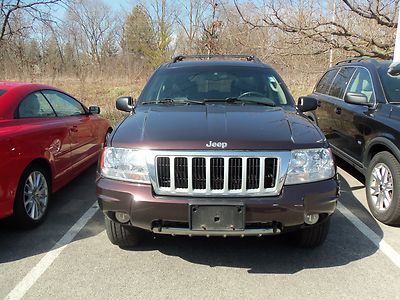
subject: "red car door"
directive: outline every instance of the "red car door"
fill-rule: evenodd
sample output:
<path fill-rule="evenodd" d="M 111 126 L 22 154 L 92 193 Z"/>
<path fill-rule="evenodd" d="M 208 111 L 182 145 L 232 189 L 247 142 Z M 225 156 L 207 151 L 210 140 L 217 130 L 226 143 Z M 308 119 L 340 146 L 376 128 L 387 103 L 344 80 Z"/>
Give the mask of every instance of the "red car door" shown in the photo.
<path fill-rule="evenodd" d="M 14 131 L 15 132 L 13 140 L 17 148 L 19 146 L 26 148 L 35 149 L 38 144 L 43 144 L 43 149 L 47 149 L 51 154 L 54 164 L 54 178 L 56 181 L 66 173 L 70 167 L 71 151 L 71 137 L 69 129 L 69 123 L 58 119 L 54 111 L 47 100 L 40 91 L 28 94 L 20 103 L 16 115 Z M 23 134 L 17 134 L 20 130 Z M 19 136 L 21 140 L 19 142 Z"/>
<path fill-rule="evenodd" d="M 96 130 L 95 126 L 92 121 L 92 116 L 88 114 L 82 104 L 73 98 L 60 92 L 52 90 L 45 90 L 43 93 L 54 109 L 58 117 L 67 123 L 70 131 L 71 143 L 71 166 L 76 167 L 84 163 L 93 158 L 94 155 L 97 155 L 97 143 L 98 145 Z"/>

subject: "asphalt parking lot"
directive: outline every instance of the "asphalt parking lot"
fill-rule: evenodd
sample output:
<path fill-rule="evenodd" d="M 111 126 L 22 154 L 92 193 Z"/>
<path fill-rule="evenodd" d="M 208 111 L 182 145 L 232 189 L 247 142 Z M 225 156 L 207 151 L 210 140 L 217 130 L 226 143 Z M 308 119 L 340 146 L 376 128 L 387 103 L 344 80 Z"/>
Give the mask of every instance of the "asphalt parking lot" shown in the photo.
<path fill-rule="evenodd" d="M 53 197 L 52 206 L 46 223 L 31 231 L 21 231 L 10 228 L 6 222 L 0 223 L 0 299 L 83 299 L 118 299 L 157 298 L 168 299 L 271 298 L 298 299 L 302 297 L 309 299 L 367 298 L 372 299 L 400 299 L 400 228 L 386 226 L 375 221 L 368 211 L 362 177 L 343 163 L 339 163 L 342 191 L 339 207 L 332 220 L 330 234 L 325 244 L 320 248 L 313 250 L 298 249 L 288 244 L 283 237 L 251 238 L 217 238 L 155 237 L 149 235 L 143 245 L 134 250 L 124 250 L 112 245 L 108 240 L 104 230 L 102 213 L 97 208 L 94 183 L 95 167 L 89 169 Z"/>

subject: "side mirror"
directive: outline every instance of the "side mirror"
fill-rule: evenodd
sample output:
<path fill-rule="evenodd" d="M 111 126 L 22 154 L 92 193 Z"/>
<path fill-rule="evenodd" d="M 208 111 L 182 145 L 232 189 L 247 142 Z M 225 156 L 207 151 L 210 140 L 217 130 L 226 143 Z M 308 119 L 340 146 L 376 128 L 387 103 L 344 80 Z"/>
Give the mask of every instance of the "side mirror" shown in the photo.
<path fill-rule="evenodd" d="M 399 76 L 400 74 L 400 63 L 398 62 L 393 62 L 390 66 L 388 70 L 388 74 L 391 76 L 396 77 L 394 76 Z"/>
<path fill-rule="evenodd" d="M 123 97 L 119 97 L 116 101 L 116 108 L 121 111 L 128 112 L 132 112 L 134 106 L 133 105 L 133 98 L 130 96 L 121 96 Z"/>
<path fill-rule="evenodd" d="M 96 106 L 90 106 L 89 109 L 89 113 L 92 114 L 100 114 L 100 107 Z"/>
<path fill-rule="evenodd" d="M 358 105 L 361 105 L 370 107 L 374 106 L 374 103 L 372 103 L 368 102 L 368 100 L 367 96 L 361 93 L 354 93 L 350 92 L 346 94 L 345 99 L 344 99 L 346 103 Z"/>
<path fill-rule="evenodd" d="M 297 107 L 299 111 L 304 112 L 316 110 L 318 106 L 318 100 L 312 97 L 304 96 L 298 99 L 298 102 Z"/>

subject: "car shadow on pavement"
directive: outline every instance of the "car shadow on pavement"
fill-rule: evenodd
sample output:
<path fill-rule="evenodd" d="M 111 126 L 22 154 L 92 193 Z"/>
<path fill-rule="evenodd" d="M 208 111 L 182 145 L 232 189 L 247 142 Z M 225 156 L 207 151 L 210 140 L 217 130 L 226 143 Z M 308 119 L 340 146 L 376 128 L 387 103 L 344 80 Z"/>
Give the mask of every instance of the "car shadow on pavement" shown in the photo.
<path fill-rule="evenodd" d="M 247 269 L 249 273 L 262 274 L 293 274 L 305 269 L 336 267 L 345 265 L 368 257 L 377 252 L 378 248 L 337 210 L 332 218 L 330 232 L 326 241 L 321 247 L 314 249 L 302 249 L 291 244 L 289 238 L 285 236 L 279 236 L 258 238 L 254 237 L 244 238 L 218 238 L 154 236 L 148 235 L 142 246 L 129 250 L 134 251 L 152 251 L 157 250 L 166 255 L 178 257 L 191 263 L 215 267 L 219 266 L 226 267 Z M 383 233 L 379 226 L 369 213 L 352 194 L 351 189 L 345 178 L 341 177 L 341 186 L 342 190 L 341 203 L 350 209 L 356 208 L 359 219 L 368 219 L 367 225 L 382 239 Z"/>
<path fill-rule="evenodd" d="M 341 266 L 366 258 L 374 254 L 379 249 L 344 217 L 338 210 L 332 218 L 330 233 L 325 244 L 318 248 L 312 250 L 298 248 L 290 244 L 284 236 L 257 238 L 196 238 L 163 236 L 147 234 L 146 239 L 141 246 L 127 251 L 158 251 L 164 255 L 178 257 L 191 263 L 213 267 L 221 266 L 226 267 L 247 269 L 249 273 L 260 274 L 293 274 L 305 269 Z M 23 231 L 10 228 L 4 224 L 0 224 L 0 263 L 11 262 L 33 256 L 42 254 L 50 250 L 56 243 L 85 212 L 96 201 L 94 180 L 96 167 L 92 167 L 81 175 L 60 191 L 54 195 L 48 218 L 45 223 L 33 230 Z M 341 202 L 374 231 L 382 239 L 383 233 L 379 226 L 364 207 L 354 196 L 345 178 L 341 176 L 341 185 L 342 191 Z M 84 227 L 76 239 L 85 239 L 97 236 L 105 230 L 101 215 L 98 212 L 89 225 Z"/>
<path fill-rule="evenodd" d="M 73 225 L 96 201 L 94 180 L 95 176 L 96 166 L 92 166 L 59 191 L 52 196 L 49 212 L 46 221 L 38 227 L 31 230 L 22 230 L 14 228 L 7 219 L 0 222 L 0 263 L 10 262 L 37 255 L 44 253 L 50 250 L 57 242 Z M 103 225 L 86 227 L 84 236 L 79 235 L 79 239 L 97 235 L 105 229 Z"/>

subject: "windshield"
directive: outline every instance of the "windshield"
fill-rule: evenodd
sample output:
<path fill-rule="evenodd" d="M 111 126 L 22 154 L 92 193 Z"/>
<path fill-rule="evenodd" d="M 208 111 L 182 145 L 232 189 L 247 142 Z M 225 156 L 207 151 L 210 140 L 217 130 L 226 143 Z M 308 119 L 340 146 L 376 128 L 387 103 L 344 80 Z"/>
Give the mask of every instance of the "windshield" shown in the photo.
<path fill-rule="evenodd" d="M 173 68 L 157 72 L 151 79 L 143 91 L 139 99 L 139 103 L 154 101 L 160 101 L 164 99 L 174 100 L 174 102 L 193 100 L 201 101 L 208 100 L 222 101 L 233 98 L 245 101 L 247 103 L 256 102 L 262 102 L 276 106 L 293 105 L 291 98 L 286 89 L 280 77 L 271 69 L 263 68 L 226 66 L 222 67 L 210 66 L 202 66 L 204 67 L 186 68 Z"/>
<path fill-rule="evenodd" d="M 0 96 L 1 96 L 7 92 L 8 91 L 0 89 Z"/>
<path fill-rule="evenodd" d="M 390 102 L 400 102 L 400 76 L 396 76 L 396 77 L 391 76 L 387 73 L 388 71 L 389 64 L 384 64 L 379 70 L 380 76 L 383 86 L 386 97 L 389 103 Z"/>

